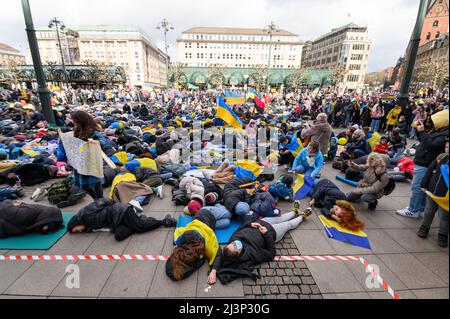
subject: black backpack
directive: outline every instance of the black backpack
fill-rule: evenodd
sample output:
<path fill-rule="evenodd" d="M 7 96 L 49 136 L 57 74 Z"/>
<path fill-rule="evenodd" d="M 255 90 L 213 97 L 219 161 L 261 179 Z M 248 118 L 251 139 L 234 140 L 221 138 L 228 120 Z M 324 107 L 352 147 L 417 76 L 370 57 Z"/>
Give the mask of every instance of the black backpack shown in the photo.
<path fill-rule="evenodd" d="M 69 177 L 61 181 L 58 181 L 54 183 L 47 189 L 48 193 L 48 199 L 51 204 L 56 205 L 62 202 L 67 200 L 71 193 L 73 179 Z"/>
<path fill-rule="evenodd" d="M 388 175 L 389 180 L 387 185 L 385 186 L 384 191 L 384 195 L 387 196 L 391 194 L 395 189 L 396 185 L 395 181 L 392 177 Z M 381 176 L 378 176 L 377 174 L 377 176 L 379 180 Z"/>

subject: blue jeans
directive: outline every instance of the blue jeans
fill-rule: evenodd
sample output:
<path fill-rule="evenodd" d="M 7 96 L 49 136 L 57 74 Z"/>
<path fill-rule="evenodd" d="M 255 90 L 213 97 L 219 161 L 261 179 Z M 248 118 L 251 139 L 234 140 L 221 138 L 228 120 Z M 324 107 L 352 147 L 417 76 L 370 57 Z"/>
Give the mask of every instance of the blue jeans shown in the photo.
<path fill-rule="evenodd" d="M 414 176 L 412 182 L 411 193 L 411 197 L 409 206 L 409 210 L 414 213 L 421 212 L 425 211 L 426 199 L 426 194 L 421 191 L 421 183 L 427 171 L 427 167 L 415 165 L 414 170 Z"/>
<path fill-rule="evenodd" d="M 372 119 L 371 126 L 370 128 L 372 132 L 378 132 L 380 127 L 381 119 Z"/>
<path fill-rule="evenodd" d="M 398 149 L 389 151 L 388 154 L 391 160 L 390 159 L 390 164 L 393 166 L 395 166 L 402 157 L 403 153 L 405 150 L 405 148 L 400 148 Z"/>
<path fill-rule="evenodd" d="M 346 128 L 349 124 L 351 115 L 350 112 L 346 112 L 345 114 L 344 125 Z"/>
<path fill-rule="evenodd" d="M 303 174 L 307 176 L 311 176 L 311 174 L 313 171 L 315 169 L 308 166 L 303 166 L 305 165 L 301 164 L 294 168 L 294 171 L 299 174 Z"/>
<path fill-rule="evenodd" d="M 216 204 L 218 205 L 205 207 L 201 208 L 207 210 L 213 214 L 216 220 L 215 229 L 221 229 L 228 228 L 230 224 L 230 220 L 232 216 L 232 215 L 225 206 L 224 206 L 220 204 Z"/>

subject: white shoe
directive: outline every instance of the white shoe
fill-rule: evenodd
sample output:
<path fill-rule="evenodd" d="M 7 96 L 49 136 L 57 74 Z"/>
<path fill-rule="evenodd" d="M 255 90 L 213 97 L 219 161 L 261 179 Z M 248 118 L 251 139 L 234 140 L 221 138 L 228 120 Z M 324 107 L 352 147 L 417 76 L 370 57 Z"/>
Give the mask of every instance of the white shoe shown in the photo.
<path fill-rule="evenodd" d="M 409 207 L 405 207 L 407 208 L 397 210 L 396 213 L 400 214 L 404 214 L 405 212 L 409 212 Z"/>
<path fill-rule="evenodd" d="M 128 203 L 134 206 L 132 207 L 136 208 L 135 209 L 137 213 L 139 213 L 143 212 L 143 209 L 139 202 L 135 200 L 132 200 Z"/>
<path fill-rule="evenodd" d="M 157 196 L 161 199 L 163 199 L 163 188 L 162 186 L 158 186 L 157 188 L 156 186 L 156 192 Z"/>
<path fill-rule="evenodd" d="M 31 199 L 32 199 L 34 200 L 41 192 L 42 191 L 41 188 L 37 188 L 33 193 L 31 197 Z"/>
<path fill-rule="evenodd" d="M 409 207 L 408 209 L 397 211 L 396 213 L 402 216 L 412 218 L 416 218 L 416 219 L 420 217 L 420 216 L 419 212 L 414 213 L 410 211 L 409 212 Z"/>

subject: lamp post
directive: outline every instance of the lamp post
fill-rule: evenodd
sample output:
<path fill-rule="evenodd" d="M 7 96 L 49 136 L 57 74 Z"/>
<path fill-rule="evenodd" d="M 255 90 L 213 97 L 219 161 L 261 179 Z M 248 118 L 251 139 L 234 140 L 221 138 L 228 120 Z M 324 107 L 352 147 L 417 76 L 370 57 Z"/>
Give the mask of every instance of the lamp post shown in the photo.
<path fill-rule="evenodd" d="M 168 50 L 167 39 L 167 32 L 171 30 L 174 30 L 174 28 L 166 18 L 165 18 L 158 24 L 157 29 L 161 29 L 161 27 L 164 31 L 165 52 L 166 70 L 166 75 L 167 87 L 169 87 L 169 68 L 168 55 L 167 48 Z"/>
<path fill-rule="evenodd" d="M 271 61 L 271 57 L 272 41 L 273 33 L 280 32 L 280 31 L 274 23 L 272 20 L 267 27 L 262 31 L 265 32 L 269 35 L 269 54 L 268 58 L 267 75 L 267 80 L 266 78 L 267 84 L 267 90 L 269 90 L 270 82 L 269 84 L 270 65 Z"/>
<path fill-rule="evenodd" d="M 55 120 L 53 111 L 51 106 L 50 99 L 50 91 L 48 90 L 43 69 L 39 51 L 38 44 L 33 23 L 29 2 L 28 0 L 21 0 L 24 16 L 26 26 L 26 30 L 28 39 L 35 72 L 37 83 L 38 81 L 38 91 L 44 117 L 48 123 L 55 124 Z"/>
<path fill-rule="evenodd" d="M 421 34 L 425 17 L 429 6 L 429 0 L 421 0 L 415 26 L 413 32 L 410 42 L 410 49 L 407 55 L 406 60 L 406 65 L 405 67 L 406 71 L 403 79 L 402 80 L 400 91 L 397 98 L 398 104 L 404 108 L 407 104 L 409 100 L 409 89 L 411 81 L 415 63 L 420 41 Z"/>
<path fill-rule="evenodd" d="M 63 31 L 65 28 L 65 26 L 63 22 L 54 17 L 49 23 L 48 27 L 51 28 L 55 27 L 57 36 L 57 39 L 60 51 L 61 58 L 61 62 L 65 78 L 67 81 L 66 76 L 67 72 L 66 71 L 64 58 L 59 31 L 59 30 Z"/>

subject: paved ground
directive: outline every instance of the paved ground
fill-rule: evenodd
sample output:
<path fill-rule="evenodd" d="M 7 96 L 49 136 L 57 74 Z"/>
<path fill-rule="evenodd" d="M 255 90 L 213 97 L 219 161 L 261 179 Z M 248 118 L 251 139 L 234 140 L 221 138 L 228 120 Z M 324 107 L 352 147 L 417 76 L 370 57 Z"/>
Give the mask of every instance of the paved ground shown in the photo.
<path fill-rule="evenodd" d="M 291 263 L 268 263 L 260 266 L 262 277 L 257 283 L 239 280 L 227 286 L 216 284 L 209 292 L 205 292 L 207 276 L 206 266 L 183 282 L 174 283 L 164 274 L 164 262 L 118 261 L 79 261 L 75 263 L 80 267 L 81 287 L 77 289 L 68 289 L 65 284 L 67 262 L 8 261 L 0 263 L 0 298 L 149 298 L 356 298 L 391 298 L 383 288 L 373 289 L 366 286 L 367 274 L 359 261 L 311 261 Z M 437 218 L 428 240 L 419 239 L 415 233 L 420 225 L 420 220 L 407 219 L 395 214 L 395 210 L 405 207 L 408 203 L 410 194 L 410 183 L 398 184 L 393 194 L 380 200 L 377 211 L 369 212 L 365 206 L 357 204 L 360 219 L 364 222 L 373 250 L 367 250 L 332 240 L 326 237 L 316 212 L 279 244 L 278 249 L 280 254 L 322 255 L 350 255 L 363 256 L 369 263 L 378 265 L 382 276 L 402 298 L 449 298 L 449 250 L 437 246 Z M 0 254 L 16 255 L 39 254 L 136 254 L 169 255 L 172 248 L 173 230 L 164 228 L 146 234 L 136 235 L 120 243 L 115 241 L 112 235 L 103 232 L 99 233 L 71 235 L 67 234 L 48 251 L 0 251 Z M 165 196 L 163 200 L 155 198 L 145 209 L 145 215 L 161 218 L 168 213 L 179 216 L 183 208 L 172 205 L 169 185 L 164 187 Z M 334 180 L 337 172 L 328 163 L 321 176 Z M 76 212 L 91 200 L 88 196 L 79 205 L 62 210 L 66 212 Z M 336 181 L 344 192 L 350 191 L 352 187 Z M 292 210 L 292 204 L 279 203 L 284 211 Z M 306 198 L 301 202 L 304 209 L 309 204 Z M 50 205 L 45 201 L 41 203 Z"/>

